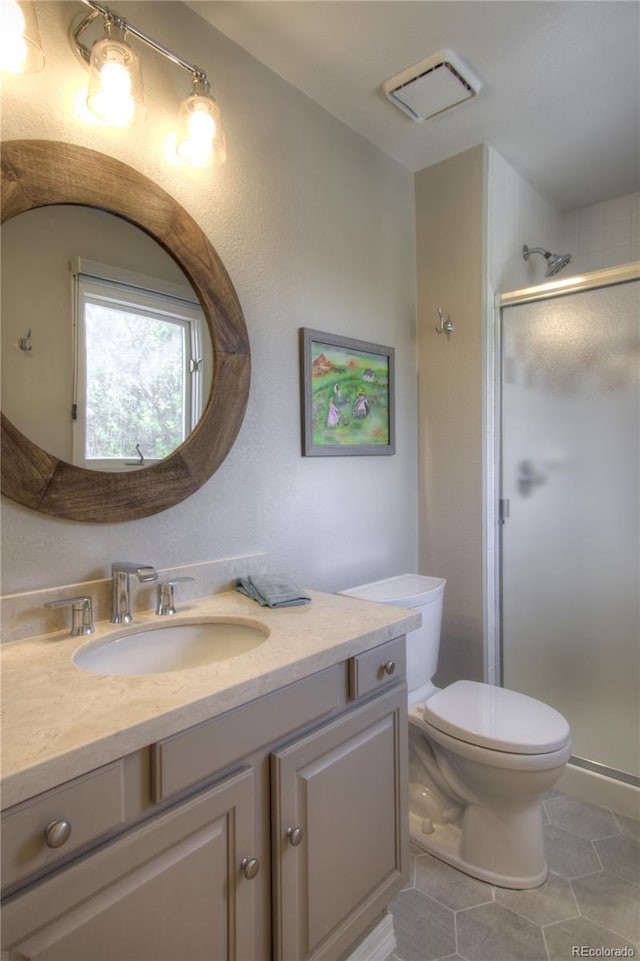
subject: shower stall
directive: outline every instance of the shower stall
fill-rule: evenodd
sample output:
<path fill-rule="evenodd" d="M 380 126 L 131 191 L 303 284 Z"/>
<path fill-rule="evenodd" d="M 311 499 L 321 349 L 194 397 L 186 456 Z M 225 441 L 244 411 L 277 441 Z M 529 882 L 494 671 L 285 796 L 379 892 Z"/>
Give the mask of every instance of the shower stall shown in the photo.
<path fill-rule="evenodd" d="M 572 729 L 572 764 L 624 782 L 640 786 L 640 263 L 501 295 L 497 299 L 500 365 L 499 384 L 499 602 L 501 683 L 549 703 L 565 715 Z"/>

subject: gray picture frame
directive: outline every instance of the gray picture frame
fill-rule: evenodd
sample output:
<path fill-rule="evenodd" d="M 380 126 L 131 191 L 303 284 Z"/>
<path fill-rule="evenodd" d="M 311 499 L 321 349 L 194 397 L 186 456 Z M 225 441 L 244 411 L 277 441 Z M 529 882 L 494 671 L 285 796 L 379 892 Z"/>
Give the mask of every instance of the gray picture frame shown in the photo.
<path fill-rule="evenodd" d="M 300 328 L 301 374 L 302 456 L 375 456 L 395 454 L 395 348 L 308 328 Z"/>

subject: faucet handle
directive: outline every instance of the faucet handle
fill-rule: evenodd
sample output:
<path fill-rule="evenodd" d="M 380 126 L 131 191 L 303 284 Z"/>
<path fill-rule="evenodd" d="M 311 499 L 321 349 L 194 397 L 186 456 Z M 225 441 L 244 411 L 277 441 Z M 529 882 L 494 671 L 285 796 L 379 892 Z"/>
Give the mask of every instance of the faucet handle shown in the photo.
<path fill-rule="evenodd" d="M 190 576 L 180 576 L 160 583 L 157 588 L 157 598 L 156 615 L 161 616 L 172 615 L 176 613 L 174 598 L 174 588 L 177 584 L 196 580 Z"/>
<path fill-rule="evenodd" d="M 80 597 L 67 598 L 53 601 L 45 602 L 44 606 L 48 608 L 58 608 L 71 606 L 72 610 L 72 623 L 70 632 L 70 636 L 82 636 L 94 633 L 93 617 L 92 610 L 92 599 L 88 596 L 78 596 Z"/>

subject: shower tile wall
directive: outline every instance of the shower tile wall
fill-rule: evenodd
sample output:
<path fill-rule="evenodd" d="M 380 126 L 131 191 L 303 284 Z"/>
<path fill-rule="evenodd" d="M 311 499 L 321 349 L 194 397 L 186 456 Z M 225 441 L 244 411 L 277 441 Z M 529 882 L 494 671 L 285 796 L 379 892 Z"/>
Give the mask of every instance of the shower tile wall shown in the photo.
<path fill-rule="evenodd" d="M 570 211 L 560 216 L 560 248 L 574 252 L 571 271 L 583 273 L 640 260 L 640 193 L 634 193 L 596 204 Z"/>
<path fill-rule="evenodd" d="M 542 247 L 560 253 L 560 216 L 558 211 L 522 177 L 504 159 L 494 148 L 488 147 L 488 154 L 487 266 L 488 274 L 488 289 L 492 307 L 493 293 L 502 291 L 513 290 L 543 282 L 544 276 L 544 262 L 539 258 L 530 258 L 526 263 L 522 256 L 523 244 Z"/>
<path fill-rule="evenodd" d="M 572 263 L 561 276 L 593 271 L 640 260 L 640 192 L 625 195 L 603 202 L 561 212 L 549 203 L 505 161 L 494 148 L 488 147 L 488 255 L 487 262 L 489 295 L 492 300 L 494 292 L 512 290 L 544 282 L 543 264 L 540 258 L 531 258 L 526 263 L 522 257 L 522 245 L 540 246 L 555 252 L 572 254 Z"/>

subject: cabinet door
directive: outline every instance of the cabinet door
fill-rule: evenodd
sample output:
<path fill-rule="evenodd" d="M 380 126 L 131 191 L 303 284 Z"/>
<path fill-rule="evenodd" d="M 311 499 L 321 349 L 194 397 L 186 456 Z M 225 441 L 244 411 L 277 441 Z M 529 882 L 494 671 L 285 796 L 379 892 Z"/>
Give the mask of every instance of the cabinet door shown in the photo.
<path fill-rule="evenodd" d="M 406 881 L 408 866 L 408 836 L 406 802 L 407 768 L 406 685 L 397 685 L 393 689 L 272 755 L 272 786 L 274 809 L 274 939 L 275 961 L 296 961 L 339 958 L 372 923 Z"/>
<path fill-rule="evenodd" d="M 254 892 L 261 879 L 248 880 L 240 863 L 254 854 L 253 771 L 246 769 L 136 828 L 107 845 L 8 901 L 3 911 L 3 956 L 8 961 L 224 961 L 229 958 L 250 961 L 257 956 L 254 935 Z"/>

